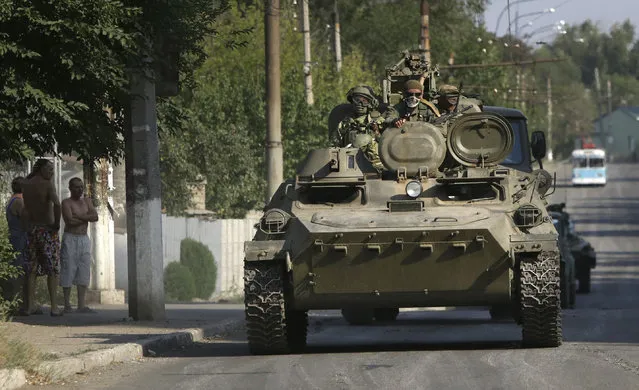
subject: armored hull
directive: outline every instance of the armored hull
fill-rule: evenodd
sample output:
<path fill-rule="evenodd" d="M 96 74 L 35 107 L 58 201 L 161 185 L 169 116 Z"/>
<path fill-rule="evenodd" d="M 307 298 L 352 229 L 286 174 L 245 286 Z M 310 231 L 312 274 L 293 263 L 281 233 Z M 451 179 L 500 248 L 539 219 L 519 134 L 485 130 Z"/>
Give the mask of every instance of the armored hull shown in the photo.
<path fill-rule="evenodd" d="M 542 171 L 523 171 L 500 165 L 512 149 L 516 139 L 527 143 L 528 137 L 514 137 L 512 128 L 504 118 L 493 113 L 467 114 L 450 126 L 438 127 L 423 122 L 385 131 L 380 142 L 380 156 L 387 170 L 378 173 L 357 148 L 336 148 L 311 151 L 298 170 L 297 177 L 282 184 L 267 207 L 255 238 L 245 246 L 247 328 L 250 348 L 254 353 L 280 353 L 304 348 L 306 335 L 307 311 L 314 309 L 344 309 L 348 321 L 364 323 L 361 316 L 347 315 L 351 309 L 380 318 L 393 319 L 399 307 L 456 306 L 485 306 L 504 307 L 523 326 L 523 343 L 532 346 L 555 346 L 561 343 L 559 307 L 559 256 L 556 231 L 545 208 L 544 194 L 549 190 L 548 174 Z"/>

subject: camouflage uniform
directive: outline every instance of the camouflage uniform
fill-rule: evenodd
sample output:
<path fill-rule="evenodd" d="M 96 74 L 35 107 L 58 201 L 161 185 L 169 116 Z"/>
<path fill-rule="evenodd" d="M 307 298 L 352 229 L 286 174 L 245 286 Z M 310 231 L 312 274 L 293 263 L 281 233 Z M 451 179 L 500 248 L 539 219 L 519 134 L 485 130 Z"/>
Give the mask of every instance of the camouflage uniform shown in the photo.
<path fill-rule="evenodd" d="M 422 97 L 416 106 L 411 108 L 408 104 L 406 98 L 385 112 L 385 121 L 388 125 L 392 125 L 397 120 L 403 118 L 409 121 L 418 121 L 431 122 L 440 115 L 436 106 Z M 415 80 L 408 80 L 404 86 L 404 93 L 423 93 L 423 87 L 419 81 Z"/>
<path fill-rule="evenodd" d="M 457 112 L 464 113 L 481 112 L 481 109 L 478 100 L 469 98 L 460 94 L 458 88 L 452 85 L 443 84 L 438 90 L 438 95 L 445 99 L 449 97 L 459 97 L 459 101 L 458 105 Z M 446 107 L 442 106 L 438 101 L 438 107 L 441 112 L 444 113 L 451 109 L 450 106 Z"/>
<path fill-rule="evenodd" d="M 378 102 L 367 87 L 362 86 L 358 86 L 351 89 L 347 94 L 347 98 L 353 106 L 354 115 L 341 120 L 336 131 L 331 141 L 332 146 L 337 147 L 345 147 L 353 143 L 357 134 L 369 134 L 372 138 L 371 142 L 361 147 L 360 148 L 367 158 L 378 171 L 384 168 L 379 157 L 378 144 L 378 139 L 383 129 L 384 119 L 378 111 L 374 110 L 377 106 Z M 364 97 L 369 103 L 364 106 L 357 104 L 358 97 Z"/>
<path fill-rule="evenodd" d="M 404 101 L 402 101 L 391 108 L 385 113 L 386 123 L 391 123 L 401 118 L 405 118 L 408 121 L 419 121 L 430 122 L 439 116 L 439 113 L 434 110 L 432 104 L 423 99 L 419 102 L 418 106 L 412 109 L 408 107 Z"/>
<path fill-rule="evenodd" d="M 383 165 L 379 157 L 378 146 L 378 139 L 383 129 L 384 119 L 376 110 L 371 113 L 359 116 L 348 117 L 341 121 L 335 134 L 331 142 L 332 146 L 339 147 L 345 147 L 353 143 L 357 134 L 367 134 L 371 135 L 372 139 L 370 143 L 360 148 L 364 153 L 367 158 L 373 165 L 377 169 L 383 169 Z"/>

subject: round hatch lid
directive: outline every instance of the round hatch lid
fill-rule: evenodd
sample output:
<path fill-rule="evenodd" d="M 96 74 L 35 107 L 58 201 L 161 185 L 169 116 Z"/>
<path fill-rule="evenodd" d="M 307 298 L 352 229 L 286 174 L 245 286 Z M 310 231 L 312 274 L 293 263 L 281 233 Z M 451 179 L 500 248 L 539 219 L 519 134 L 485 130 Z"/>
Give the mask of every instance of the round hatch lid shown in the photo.
<path fill-rule="evenodd" d="M 416 175 L 421 169 L 424 174 L 426 169 L 429 172 L 437 172 L 437 170 L 444 160 L 446 148 L 445 145 L 446 141 L 440 129 L 431 124 L 424 122 L 407 122 L 400 128 L 390 128 L 384 131 L 379 141 L 379 153 L 381 161 L 388 170 L 392 171 L 396 171 L 402 168 L 406 170 L 407 175 L 411 176 Z"/>
<path fill-rule="evenodd" d="M 514 132 L 509 122 L 503 116 L 493 113 L 479 112 L 465 114 L 456 119 L 448 131 L 447 143 L 450 153 L 454 159 L 464 166 L 494 166 L 505 160 L 512 150 L 514 139 Z"/>

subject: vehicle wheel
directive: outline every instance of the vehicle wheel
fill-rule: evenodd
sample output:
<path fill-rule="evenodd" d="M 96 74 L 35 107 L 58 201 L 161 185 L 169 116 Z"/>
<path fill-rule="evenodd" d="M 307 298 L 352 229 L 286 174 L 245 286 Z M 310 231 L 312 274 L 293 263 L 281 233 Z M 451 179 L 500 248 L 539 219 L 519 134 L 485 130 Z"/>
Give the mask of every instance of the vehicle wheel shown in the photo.
<path fill-rule="evenodd" d="M 492 320 L 512 320 L 513 316 L 512 309 L 510 305 L 495 305 L 497 306 L 492 306 L 489 310 L 490 315 Z"/>
<path fill-rule="evenodd" d="M 588 267 L 582 267 L 585 269 L 580 270 L 580 271 L 577 276 L 579 284 L 579 289 L 578 287 L 577 293 L 590 293 L 591 287 L 591 269 Z"/>
<path fill-rule="evenodd" d="M 374 316 L 376 321 L 385 322 L 390 322 L 395 321 L 399 313 L 399 308 L 377 308 L 379 309 L 374 309 Z"/>
<path fill-rule="evenodd" d="M 284 291 L 285 285 L 285 272 L 282 264 L 275 262 L 247 262 L 244 267 L 245 277 L 245 312 L 247 336 L 249 349 L 252 354 L 280 354 L 301 351 L 306 345 L 306 341 L 308 321 L 307 312 L 287 309 Z"/>
<path fill-rule="evenodd" d="M 562 261 L 560 264 L 560 299 L 561 305 L 559 306 L 563 309 L 567 309 L 569 306 L 569 287 L 570 285 L 567 280 L 565 263 Z"/>
<path fill-rule="evenodd" d="M 521 318 L 523 345 L 527 347 L 556 347 L 562 344 L 561 310 L 560 305 L 560 262 L 558 250 L 521 256 L 518 260 L 520 314 Z"/>
<path fill-rule="evenodd" d="M 343 318 L 351 325 L 368 325 L 372 324 L 374 317 L 374 309 L 358 308 L 346 308 L 341 310 Z"/>

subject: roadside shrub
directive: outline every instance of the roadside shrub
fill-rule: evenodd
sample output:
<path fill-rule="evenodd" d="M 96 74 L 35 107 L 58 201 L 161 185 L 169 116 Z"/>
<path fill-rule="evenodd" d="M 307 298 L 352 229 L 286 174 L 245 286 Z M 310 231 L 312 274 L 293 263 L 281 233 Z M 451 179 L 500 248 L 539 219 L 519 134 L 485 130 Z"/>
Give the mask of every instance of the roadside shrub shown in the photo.
<path fill-rule="evenodd" d="M 5 321 L 9 319 L 10 313 L 20 306 L 21 300 L 19 297 L 8 297 L 4 289 L 8 287 L 8 281 L 20 276 L 23 272 L 22 269 L 13 265 L 16 254 L 9 240 L 8 226 L 5 218 L 0 218 L 0 321 Z"/>
<path fill-rule="evenodd" d="M 171 262 L 166 266 L 164 273 L 164 287 L 167 300 L 190 301 L 196 296 L 196 288 L 193 275 L 189 269 L 184 265 L 178 262 Z"/>
<path fill-rule="evenodd" d="M 181 241 L 180 250 L 180 263 L 187 267 L 192 273 L 195 283 L 196 292 L 195 296 L 204 300 L 209 300 L 215 289 L 216 285 L 217 269 L 213 255 L 206 245 L 192 239 L 186 238 Z"/>

